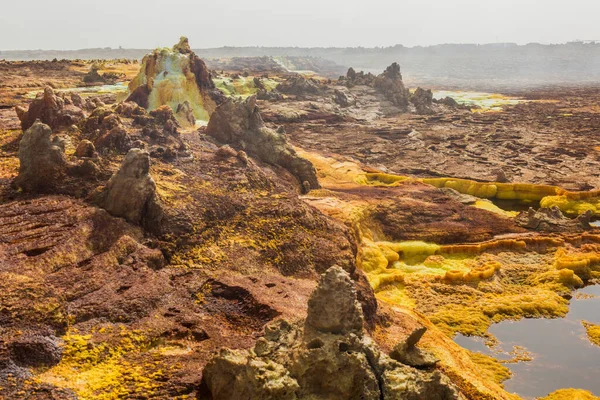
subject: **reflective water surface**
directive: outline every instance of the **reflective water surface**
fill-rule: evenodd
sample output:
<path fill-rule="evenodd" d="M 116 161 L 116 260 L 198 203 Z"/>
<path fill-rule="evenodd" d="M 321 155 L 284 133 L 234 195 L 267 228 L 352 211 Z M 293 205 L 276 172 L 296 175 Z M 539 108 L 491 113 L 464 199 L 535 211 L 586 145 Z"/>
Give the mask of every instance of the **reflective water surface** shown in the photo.
<path fill-rule="evenodd" d="M 454 339 L 459 345 L 473 351 L 478 351 L 495 357 L 501 361 L 513 358 L 508 354 L 516 346 L 524 347 L 533 357 L 532 361 L 505 364 L 513 373 L 513 377 L 504 383 L 506 390 L 520 395 L 525 398 L 533 398 L 545 395 L 561 388 L 577 388 L 589 390 L 600 397 L 600 347 L 590 344 L 581 321 L 585 320 L 595 324 L 600 324 L 600 284 L 577 290 L 570 302 L 570 310 L 567 316 L 561 319 L 525 319 L 518 321 L 506 321 L 493 325 L 489 330 L 500 342 L 499 347 L 492 350 L 485 346 L 483 339 L 459 335 Z"/>

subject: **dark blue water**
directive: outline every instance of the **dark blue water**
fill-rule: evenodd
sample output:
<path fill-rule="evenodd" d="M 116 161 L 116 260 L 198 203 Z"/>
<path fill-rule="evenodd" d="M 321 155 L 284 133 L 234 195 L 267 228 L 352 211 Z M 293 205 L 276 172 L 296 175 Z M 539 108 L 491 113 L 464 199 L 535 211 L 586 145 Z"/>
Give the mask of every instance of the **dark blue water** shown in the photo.
<path fill-rule="evenodd" d="M 600 397 L 600 347 L 591 344 L 586 335 L 586 331 L 581 322 L 585 320 L 600 325 L 600 285 L 595 285 L 579 290 L 575 293 L 593 295 L 593 298 L 573 297 L 570 302 L 570 310 L 567 316 L 561 319 L 525 319 L 518 321 L 506 321 L 493 325 L 489 330 L 500 342 L 499 348 L 490 351 L 485 345 L 483 339 L 457 335 L 455 341 L 464 348 L 493 356 L 500 360 L 511 359 L 509 353 L 516 346 L 522 346 L 531 353 L 533 361 L 505 364 L 513 373 L 513 377 L 503 383 L 506 390 L 526 398 L 540 397 L 562 388 L 577 388 L 589 390 Z"/>

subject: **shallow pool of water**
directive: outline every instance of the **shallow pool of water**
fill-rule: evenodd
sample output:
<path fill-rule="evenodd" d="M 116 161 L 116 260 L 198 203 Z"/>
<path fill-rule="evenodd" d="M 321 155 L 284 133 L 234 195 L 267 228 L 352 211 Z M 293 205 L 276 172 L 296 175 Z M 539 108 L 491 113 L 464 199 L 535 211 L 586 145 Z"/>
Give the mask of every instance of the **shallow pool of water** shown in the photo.
<path fill-rule="evenodd" d="M 506 211 L 517 211 L 517 212 L 530 210 L 528 208 L 540 209 L 540 203 L 533 201 L 511 200 L 505 200 L 499 199 L 493 198 L 495 199 L 490 199 L 493 204 Z"/>
<path fill-rule="evenodd" d="M 478 351 L 495 357 L 501 361 L 513 358 L 508 354 L 516 346 L 524 347 L 533 357 L 532 361 L 505 364 L 513 373 L 513 377 L 504 383 L 506 390 L 517 394 L 525 398 L 533 398 L 545 395 L 561 388 L 577 388 L 589 390 L 600 397 L 600 347 L 590 344 L 581 321 L 585 320 L 595 324 L 600 324 L 600 285 L 594 285 L 576 291 L 570 303 L 570 310 L 566 317 L 561 319 L 525 319 L 518 321 L 506 321 L 493 325 L 489 330 L 500 342 L 499 346 L 491 350 L 484 343 L 483 339 L 457 335 L 455 341 L 461 346 L 473 351 Z"/>
<path fill-rule="evenodd" d="M 128 92 L 128 88 L 127 83 L 123 82 L 114 84 L 94 86 L 89 86 L 66 88 L 62 88 L 56 89 L 56 91 L 63 92 L 75 92 L 80 94 L 85 97 L 86 96 L 90 96 L 102 94 L 107 94 L 126 95 Z M 37 90 L 28 93 L 25 97 L 31 98 L 35 98 L 42 90 Z"/>
<path fill-rule="evenodd" d="M 505 96 L 498 94 L 477 92 L 459 91 L 434 91 L 432 96 L 436 99 L 442 99 L 446 97 L 450 97 L 460 104 L 470 106 L 479 107 L 484 111 L 501 111 L 503 106 L 514 105 L 518 104 L 524 101 L 524 100 L 516 98 Z"/>

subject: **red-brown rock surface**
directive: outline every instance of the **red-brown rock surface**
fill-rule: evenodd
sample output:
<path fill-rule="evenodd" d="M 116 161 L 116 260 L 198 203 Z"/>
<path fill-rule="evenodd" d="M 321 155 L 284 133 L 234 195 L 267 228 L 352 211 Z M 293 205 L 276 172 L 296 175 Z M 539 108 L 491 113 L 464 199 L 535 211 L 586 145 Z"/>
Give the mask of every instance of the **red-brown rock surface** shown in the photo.
<path fill-rule="evenodd" d="M 70 126 L 83 119 L 85 115 L 82 109 L 74 105 L 71 99 L 70 99 L 63 94 L 57 95 L 51 87 L 46 87 L 43 92 L 34 99 L 27 110 L 20 106 L 16 106 L 16 112 L 21 122 L 21 126 L 24 131 L 33 125 L 35 121 L 39 119 L 42 122 L 48 125 L 53 129 Z"/>

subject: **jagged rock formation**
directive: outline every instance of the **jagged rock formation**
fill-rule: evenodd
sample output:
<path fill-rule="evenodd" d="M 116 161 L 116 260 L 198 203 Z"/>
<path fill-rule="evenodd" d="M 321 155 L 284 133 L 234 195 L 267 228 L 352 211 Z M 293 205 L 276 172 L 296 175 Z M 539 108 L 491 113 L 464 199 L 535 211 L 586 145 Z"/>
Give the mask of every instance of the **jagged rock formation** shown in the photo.
<path fill-rule="evenodd" d="M 425 90 L 419 87 L 410 97 L 410 102 L 415 106 L 417 114 L 421 114 L 424 115 L 433 113 L 432 107 L 433 99 L 433 92 L 429 89 Z"/>
<path fill-rule="evenodd" d="M 212 399 L 353 399 L 430 399 L 458 399 L 459 395 L 448 379 L 438 371 L 426 372 L 401 363 L 384 354 L 362 331 L 362 314 L 350 276 L 342 269 L 335 266 L 326 271 L 309 301 L 308 315 L 304 326 L 280 320 L 265 328 L 265 336 L 259 339 L 252 350 L 223 350 L 207 364 L 203 372 L 203 381 Z M 394 351 L 401 352 L 405 348 L 399 347 Z M 421 337 L 413 334 L 412 339 Z"/>
<path fill-rule="evenodd" d="M 290 77 L 283 82 L 276 86 L 276 90 L 282 93 L 289 94 L 297 96 L 314 95 L 319 94 L 321 91 L 318 82 L 313 79 L 307 79 L 301 75 L 295 75 Z"/>
<path fill-rule="evenodd" d="M 93 143 L 98 150 L 105 151 L 116 151 L 122 153 L 127 152 L 132 146 L 132 138 L 116 112 L 108 107 L 98 107 L 92 113 L 81 125 L 83 133 L 87 139 Z"/>
<path fill-rule="evenodd" d="M 102 97 L 94 97 L 82 98 L 80 94 L 73 92 L 70 97 L 70 99 L 73 105 L 87 111 L 92 111 L 97 108 L 106 106 L 106 103 L 102 100 L 109 100 L 105 97 L 101 98 Z"/>
<path fill-rule="evenodd" d="M 181 37 L 180 42 L 171 49 L 165 48 L 155 50 L 143 58 L 142 65 L 139 73 L 129 84 L 130 95 L 126 101 L 132 101 L 151 111 L 163 105 L 168 105 L 175 113 L 185 101 L 191 107 L 195 120 L 208 120 L 213 111 L 224 99 L 223 94 L 216 89 L 207 66 L 191 49 L 187 38 Z M 183 125 L 189 125 L 189 118 L 178 113 L 178 120 Z"/>
<path fill-rule="evenodd" d="M 66 173 L 67 163 L 64 153 L 64 148 L 59 140 L 52 138 L 52 129 L 47 125 L 37 120 L 29 129 L 27 129 L 24 133 L 19 146 L 19 151 L 18 155 L 20 164 L 19 170 L 19 174 L 15 180 L 16 185 L 26 191 L 42 191 L 51 190 L 57 181 Z"/>
<path fill-rule="evenodd" d="M 187 156 L 186 146 L 183 142 L 178 131 L 179 123 L 170 107 L 163 106 L 149 113 L 143 108 L 132 102 L 121 103 L 114 108 L 104 107 L 96 108 L 88 118 L 81 123 L 83 135 L 101 152 L 108 153 L 114 152 L 125 153 L 134 147 L 147 149 L 153 158 L 172 159 L 183 153 Z M 179 106 L 179 114 L 185 118 L 190 118 L 188 109 L 185 102 Z"/>
<path fill-rule="evenodd" d="M 558 207 L 554 206 L 550 208 L 541 208 L 537 210 L 531 208 L 526 212 L 521 212 L 516 218 L 517 224 L 523 227 L 537 231 L 544 232 L 580 232 L 591 229 L 590 223 L 594 213 L 590 209 L 583 214 L 574 219 L 565 217 Z"/>
<path fill-rule="evenodd" d="M 408 105 L 408 101 L 410 93 L 405 87 L 403 83 L 399 64 L 394 62 L 386 68 L 386 70 L 374 80 L 373 85 L 379 91 L 394 105 L 406 111 Z"/>
<path fill-rule="evenodd" d="M 83 112 L 80 107 L 75 106 L 71 100 L 63 93 L 57 95 L 52 88 L 48 86 L 32 102 L 27 110 L 19 105 L 15 109 L 21 124 L 23 131 L 29 129 L 37 119 L 48 125 L 52 129 L 56 129 L 73 125 L 85 117 Z"/>
<path fill-rule="evenodd" d="M 148 152 L 135 148 L 129 151 L 120 168 L 110 179 L 105 187 L 99 189 L 91 196 L 93 202 L 115 216 L 124 218 L 130 222 L 154 228 L 161 218 L 162 214 L 156 192 L 156 185 L 149 173 L 150 159 Z"/>
<path fill-rule="evenodd" d="M 320 187 L 314 166 L 307 160 L 298 156 L 287 140 L 284 135 L 266 127 L 256 105 L 256 96 L 252 96 L 244 100 L 237 100 L 229 99 L 217 108 L 211 117 L 207 128 L 206 133 L 223 143 L 242 149 L 250 155 L 268 163 L 278 165 L 290 171 L 305 186 L 305 181 L 312 190 Z"/>
<path fill-rule="evenodd" d="M 350 67 L 347 72 L 346 76 L 341 76 L 339 79 L 340 82 L 344 84 L 349 88 L 359 85 L 363 85 L 372 86 L 374 82 L 376 77 L 370 72 L 365 74 L 364 71 L 356 72 L 354 68 Z"/>
<path fill-rule="evenodd" d="M 323 276 L 318 286 L 312 294 L 308 304 L 308 314 L 305 322 L 317 331 L 336 334 L 354 333 L 358 335 L 362 335 L 363 323 L 363 314 L 357 299 L 353 283 L 346 271 L 338 267 L 331 267 Z"/>

